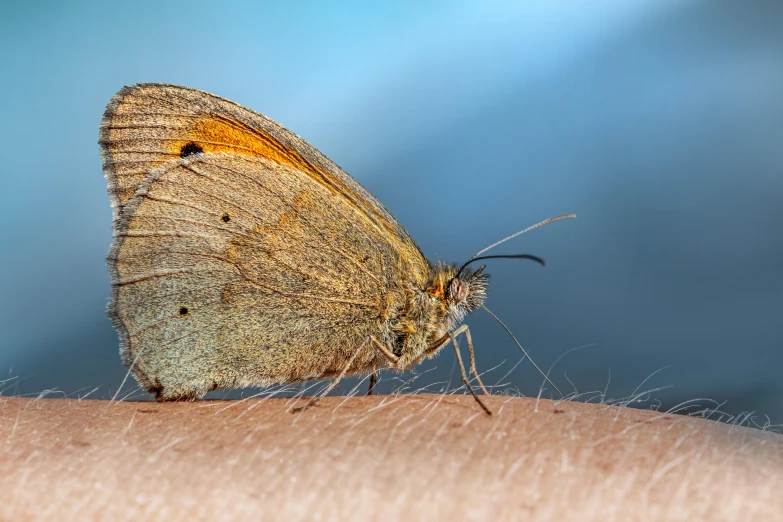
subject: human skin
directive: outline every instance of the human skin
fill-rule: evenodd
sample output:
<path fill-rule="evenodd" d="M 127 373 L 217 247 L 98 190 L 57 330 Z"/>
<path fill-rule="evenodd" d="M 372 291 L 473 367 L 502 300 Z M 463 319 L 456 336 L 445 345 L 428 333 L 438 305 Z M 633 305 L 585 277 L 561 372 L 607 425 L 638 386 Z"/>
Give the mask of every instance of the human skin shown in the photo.
<path fill-rule="evenodd" d="M 393 395 L 364 397 L 329 397 L 304 413 L 290 413 L 295 401 L 283 399 L 165 403 L 0 397 L 0 520 L 189 520 L 193 519 L 228 520 L 623 520 L 783 520 L 783 435 L 702 419 L 606 405 L 497 396 L 482 397 L 495 414 L 487 417 L 467 395 Z"/>

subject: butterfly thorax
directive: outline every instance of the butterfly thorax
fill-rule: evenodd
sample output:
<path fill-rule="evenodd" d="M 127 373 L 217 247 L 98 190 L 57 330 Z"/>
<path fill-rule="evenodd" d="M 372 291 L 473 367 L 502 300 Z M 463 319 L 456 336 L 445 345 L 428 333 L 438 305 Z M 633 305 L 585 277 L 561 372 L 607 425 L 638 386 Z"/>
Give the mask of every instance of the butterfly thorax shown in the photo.
<path fill-rule="evenodd" d="M 483 273 L 483 267 L 475 271 L 468 269 L 462 271 L 457 278 L 458 266 L 454 264 L 437 264 L 430 266 L 427 284 L 424 288 L 411 289 L 407 303 L 390 323 L 395 339 L 394 351 L 400 358 L 397 368 L 403 369 L 417 363 L 422 359 L 434 356 L 438 351 L 429 349 L 442 337 L 461 324 L 467 314 L 482 304 L 486 298 L 486 293 L 489 275 Z"/>

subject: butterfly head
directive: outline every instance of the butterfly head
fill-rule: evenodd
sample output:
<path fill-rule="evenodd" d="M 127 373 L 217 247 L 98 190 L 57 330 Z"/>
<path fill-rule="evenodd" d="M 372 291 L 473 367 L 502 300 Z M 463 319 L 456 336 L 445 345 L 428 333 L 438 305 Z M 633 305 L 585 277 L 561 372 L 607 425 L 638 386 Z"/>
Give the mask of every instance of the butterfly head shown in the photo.
<path fill-rule="evenodd" d="M 446 294 L 446 299 L 452 315 L 456 313 L 463 316 L 477 308 L 485 301 L 487 294 L 488 281 L 490 277 L 489 274 L 484 273 L 485 266 L 483 265 L 474 271 L 468 268 L 464 269 L 453 276 L 448 283 Z"/>
<path fill-rule="evenodd" d="M 446 316 L 449 328 L 452 328 L 462 322 L 466 315 L 482 305 L 486 298 L 489 278 L 489 274 L 484 273 L 484 265 L 475 270 L 463 267 L 461 271 L 458 265 L 449 264 L 436 266 L 428 289 L 431 298 L 440 303 L 441 313 Z"/>

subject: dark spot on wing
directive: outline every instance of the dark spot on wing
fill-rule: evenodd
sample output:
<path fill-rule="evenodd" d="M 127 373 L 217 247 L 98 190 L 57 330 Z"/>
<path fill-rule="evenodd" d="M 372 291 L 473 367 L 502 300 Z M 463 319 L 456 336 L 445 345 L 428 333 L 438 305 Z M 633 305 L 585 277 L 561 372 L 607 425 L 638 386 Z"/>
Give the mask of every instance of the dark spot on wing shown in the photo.
<path fill-rule="evenodd" d="M 553 412 L 555 414 L 560 414 L 565 413 L 564 410 L 558 409 L 554 409 Z"/>
<path fill-rule="evenodd" d="M 226 213 L 227 214 L 223 214 L 223 215 L 221 218 L 223 222 L 228 223 L 230 220 L 230 216 Z"/>
<path fill-rule="evenodd" d="M 193 142 L 189 142 L 182 147 L 180 151 L 180 157 L 184 158 L 185 157 L 203 152 L 203 148 Z"/>
<path fill-rule="evenodd" d="M 179 311 L 180 316 L 184 316 L 188 314 L 188 310 L 189 311 L 187 307 L 181 307 Z"/>

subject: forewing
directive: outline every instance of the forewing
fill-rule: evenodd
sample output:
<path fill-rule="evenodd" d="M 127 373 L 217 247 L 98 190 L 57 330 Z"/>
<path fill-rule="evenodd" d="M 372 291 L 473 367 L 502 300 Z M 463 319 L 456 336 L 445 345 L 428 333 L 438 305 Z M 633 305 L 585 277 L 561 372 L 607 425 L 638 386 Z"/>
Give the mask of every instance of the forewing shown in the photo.
<path fill-rule="evenodd" d="M 394 308 L 403 305 L 406 284 L 424 284 L 410 273 L 407 254 L 401 255 L 397 244 L 363 212 L 303 172 L 262 158 L 230 154 L 202 154 L 171 163 L 148 177 L 127 204 L 119 220 L 109 261 L 113 290 L 110 314 L 121 336 L 123 360 L 144 386 L 168 399 L 197 396 L 213 388 L 303 380 L 334 372 L 368 334 L 376 332 Z"/>
<path fill-rule="evenodd" d="M 115 214 L 119 215 L 142 181 L 151 171 L 181 157 L 201 151 L 207 153 L 230 153 L 266 159 L 301 171 L 358 210 L 366 214 L 373 223 L 395 241 L 402 254 L 410 256 L 413 263 L 422 255 L 416 244 L 383 205 L 351 177 L 307 142 L 270 119 L 233 102 L 199 90 L 164 84 L 139 84 L 125 87 L 114 96 L 107 108 L 101 123 L 99 142 Z M 417 270 L 427 270 L 421 266 L 415 266 Z"/>

